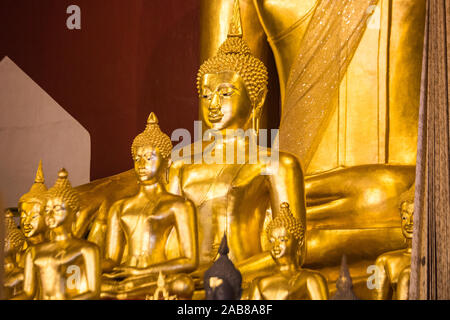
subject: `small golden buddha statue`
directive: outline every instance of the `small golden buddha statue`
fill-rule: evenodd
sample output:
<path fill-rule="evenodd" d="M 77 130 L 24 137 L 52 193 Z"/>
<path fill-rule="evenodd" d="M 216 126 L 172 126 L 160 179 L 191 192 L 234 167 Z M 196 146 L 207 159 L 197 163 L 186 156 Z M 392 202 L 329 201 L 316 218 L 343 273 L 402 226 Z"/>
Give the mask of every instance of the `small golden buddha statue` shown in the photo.
<path fill-rule="evenodd" d="M 326 279 L 319 272 L 302 268 L 300 262 L 301 249 L 305 241 L 305 227 L 299 220 L 294 217 L 290 211 L 288 203 L 282 203 L 280 212 L 275 219 L 271 221 L 267 227 L 267 233 L 271 246 L 270 252 L 277 265 L 277 271 L 269 275 L 256 278 L 251 285 L 249 297 L 252 300 L 328 300 L 328 289 Z"/>
<path fill-rule="evenodd" d="M 411 254 L 412 248 L 413 226 L 414 201 L 414 186 L 400 196 L 400 211 L 402 231 L 404 237 L 407 245 L 407 249 L 398 250 L 385 253 L 378 257 L 376 261 L 377 271 L 379 276 L 378 281 L 379 285 L 375 292 L 377 300 L 394 300 L 407 299 L 409 290 L 409 273 L 407 269 L 411 264 Z M 401 277 L 402 271 L 405 271 Z"/>
<path fill-rule="evenodd" d="M 175 295 L 171 295 L 169 294 L 169 290 L 165 282 L 165 279 L 161 272 L 160 272 L 158 276 L 157 283 L 157 287 L 153 295 L 148 295 L 145 300 L 177 300 L 177 296 Z"/>
<path fill-rule="evenodd" d="M 42 162 L 40 160 L 34 183 L 31 187 L 28 193 L 24 194 L 19 200 L 18 206 L 20 217 L 20 226 L 23 233 L 26 238 L 26 242 L 27 246 L 42 243 L 45 239 L 45 234 L 47 230 L 44 217 L 45 201 L 44 195 L 47 190 L 45 183 L 42 167 Z M 23 253 L 25 252 L 26 248 L 25 246 Z M 23 262 L 21 264 L 23 267 Z"/>
<path fill-rule="evenodd" d="M 195 270 L 198 265 L 198 251 L 196 209 L 191 201 L 166 191 L 164 181 L 171 162 L 170 158 L 172 149 L 172 144 L 170 138 L 160 130 L 155 113 L 150 113 L 145 130 L 134 139 L 132 146 L 132 154 L 139 186 L 138 192 L 133 196 L 116 201 L 111 207 L 107 227 L 103 268 L 102 297 L 109 298 L 137 298 L 146 296 L 155 290 L 157 278 L 160 272 L 166 274 L 168 284 L 181 276 L 171 276 L 177 273 L 188 273 Z M 171 235 L 176 238 L 179 251 L 168 258 L 166 248 L 168 242 Z M 185 276 L 186 282 L 191 281 Z M 189 290 L 193 286 L 187 285 Z"/>
<path fill-rule="evenodd" d="M 15 293 L 14 295 L 18 295 L 22 291 L 23 271 L 24 262 L 23 259 L 27 248 L 31 245 L 42 243 L 45 239 L 45 233 L 47 229 L 44 221 L 45 193 L 47 189 L 44 183 L 45 182 L 42 167 L 42 161 L 40 161 L 36 174 L 35 180 L 29 191 L 20 198 L 19 201 L 18 208 L 20 216 L 20 229 L 24 236 L 26 241 L 23 242 L 23 245 L 16 253 L 15 259 L 17 263 L 17 268 L 12 272 L 8 274 L 4 285 L 12 288 Z"/>
<path fill-rule="evenodd" d="M 45 223 L 51 233 L 50 241 L 30 246 L 25 254 L 24 277 L 24 293 L 28 299 L 56 300 L 95 299 L 99 297 L 100 289 L 100 261 L 99 250 L 96 245 L 85 240 L 75 238 L 72 233 L 72 228 L 75 217 L 79 209 L 79 198 L 68 179 L 68 172 L 62 168 L 58 173 L 58 177 L 54 185 L 45 194 L 46 201 L 45 208 Z"/>
<path fill-rule="evenodd" d="M 4 247 L 4 262 L 3 260 L 5 277 L 6 278 L 17 269 L 16 254 L 22 249 L 25 242 L 25 238 L 22 232 L 18 228 L 14 220 L 14 215 L 10 210 L 6 210 L 4 215 L 5 223 L 5 236 L 3 245 Z"/>
<path fill-rule="evenodd" d="M 25 242 L 25 238 L 22 232 L 18 228 L 14 220 L 14 215 L 10 209 L 6 209 L 4 218 L 5 224 L 5 234 L 2 245 L 4 246 L 4 258 L 3 260 L 4 280 L 2 284 L 5 298 L 10 299 L 19 294 L 21 290 L 21 281 L 23 278 L 23 274 L 17 263 L 16 259 L 23 247 Z"/>

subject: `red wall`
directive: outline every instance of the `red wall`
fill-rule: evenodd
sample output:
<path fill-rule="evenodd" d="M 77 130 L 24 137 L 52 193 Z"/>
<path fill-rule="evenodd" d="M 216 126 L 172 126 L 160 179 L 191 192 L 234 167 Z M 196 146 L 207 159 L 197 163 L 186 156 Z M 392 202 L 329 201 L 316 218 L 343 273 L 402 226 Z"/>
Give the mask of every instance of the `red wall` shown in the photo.
<path fill-rule="evenodd" d="M 0 44 L 0 59 L 7 55 L 25 72 L 88 130 L 91 136 L 91 179 L 105 177 L 128 169 L 132 166 L 130 148 L 133 139 L 145 126 L 146 119 L 151 110 L 159 117 L 162 130 L 169 134 L 177 128 L 193 129 L 193 121 L 198 118 L 195 78 L 199 62 L 199 0 L 86 0 L 82 1 L 48 0 L 1 0 L 0 18 L 2 22 Z M 81 9 L 81 30 L 68 30 L 66 26 L 66 7 L 76 3 Z"/>

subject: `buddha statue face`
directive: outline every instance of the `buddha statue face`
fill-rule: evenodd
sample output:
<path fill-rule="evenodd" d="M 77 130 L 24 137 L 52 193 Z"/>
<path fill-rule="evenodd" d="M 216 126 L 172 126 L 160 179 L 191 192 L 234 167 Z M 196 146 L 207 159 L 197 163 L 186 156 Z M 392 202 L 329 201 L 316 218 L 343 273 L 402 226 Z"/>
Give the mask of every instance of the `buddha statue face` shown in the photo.
<path fill-rule="evenodd" d="M 157 182 L 160 178 L 162 173 L 166 171 L 171 164 L 170 155 L 171 157 L 172 144 L 170 138 L 160 130 L 157 117 L 152 111 L 147 120 L 147 125 L 144 131 L 137 136 L 133 141 L 131 149 L 136 174 L 140 183 L 151 184 Z"/>
<path fill-rule="evenodd" d="M 298 253 L 298 243 L 285 227 L 282 226 L 271 229 L 269 236 L 270 248 L 270 253 L 273 259 L 278 262 L 290 262 L 290 257 L 296 257 Z"/>
<path fill-rule="evenodd" d="M 413 224 L 414 206 L 414 202 L 408 201 L 406 201 L 401 204 L 400 212 L 401 218 L 401 224 L 403 236 L 407 239 L 412 239 L 413 235 Z"/>
<path fill-rule="evenodd" d="M 44 209 L 44 205 L 39 202 L 21 202 L 19 205 L 20 221 L 21 229 L 26 237 L 29 238 L 45 232 Z"/>
<path fill-rule="evenodd" d="M 58 227 L 64 224 L 69 221 L 73 214 L 71 208 L 65 203 L 61 197 L 57 197 L 48 199 L 45 209 L 45 222 L 48 228 L 53 229 Z"/>
<path fill-rule="evenodd" d="M 142 146 L 136 148 L 134 154 L 134 167 L 138 178 L 141 183 L 151 183 L 158 179 L 165 171 L 167 167 L 167 161 L 162 156 L 158 148 L 151 146 Z"/>
<path fill-rule="evenodd" d="M 48 190 L 45 195 L 46 202 L 45 209 L 45 222 L 48 228 L 53 229 L 64 225 L 65 226 L 71 228 L 73 220 L 79 209 L 79 200 L 78 195 L 71 185 L 68 179 L 68 173 L 65 169 L 61 169 L 58 173 L 58 178 L 53 187 Z"/>
<path fill-rule="evenodd" d="M 45 226 L 44 215 L 45 199 L 44 195 L 47 189 L 44 183 L 44 176 L 42 166 L 42 161 L 40 161 L 36 174 L 35 180 L 29 191 L 20 197 L 18 207 L 20 218 L 20 223 L 21 229 L 26 238 L 31 238 L 44 232 L 46 228 Z"/>
<path fill-rule="evenodd" d="M 289 264 L 293 263 L 302 265 L 302 253 L 304 246 L 304 236 L 305 230 L 301 222 L 293 216 L 288 203 L 285 202 L 280 205 L 280 212 L 268 225 L 266 230 L 268 239 L 270 244 L 270 253 L 273 259 L 279 264 Z"/>
<path fill-rule="evenodd" d="M 207 127 L 218 130 L 227 129 L 247 129 L 251 123 L 251 117 L 253 110 L 253 106 L 248 92 L 244 82 L 240 75 L 233 71 L 222 71 L 224 72 L 212 73 L 203 75 L 200 81 L 200 104 L 201 116 Z"/>
<path fill-rule="evenodd" d="M 200 111 L 203 122 L 207 127 L 218 130 L 229 129 L 248 129 L 251 124 L 254 130 L 258 131 L 260 113 L 264 103 L 267 91 L 268 77 L 267 69 L 261 61 L 252 55 L 249 47 L 243 39 L 239 10 L 239 6 L 235 5 L 234 11 L 227 38 L 218 49 L 217 54 L 204 62 L 200 67 L 197 77 L 197 86 L 200 99 Z"/>

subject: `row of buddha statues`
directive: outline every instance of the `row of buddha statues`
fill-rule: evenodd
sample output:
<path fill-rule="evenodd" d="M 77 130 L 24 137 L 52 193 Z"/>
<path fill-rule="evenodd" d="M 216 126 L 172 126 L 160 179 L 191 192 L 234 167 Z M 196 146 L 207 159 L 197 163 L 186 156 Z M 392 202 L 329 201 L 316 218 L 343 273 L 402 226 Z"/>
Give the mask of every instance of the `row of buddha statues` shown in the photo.
<path fill-rule="evenodd" d="M 19 199 L 18 209 L 20 220 L 20 228 L 15 225 L 13 212 L 6 211 L 7 232 L 5 240 L 5 262 L 6 280 L 5 284 L 11 299 L 141 299 L 149 296 L 157 298 L 161 289 L 166 298 L 191 299 L 201 283 L 196 277 L 199 266 L 198 220 L 197 209 L 192 201 L 166 191 L 166 174 L 172 149 L 170 138 L 160 130 L 156 116 L 151 112 L 146 129 L 133 140 L 132 152 L 139 191 L 134 196 L 116 201 L 109 209 L 106 233 L 106 247 L 100 248 L 97 244 L 75 236 L 73 230 L 80 207 L 80 195 L 70 184 L 66 169 L 60 169 L 55 185 L 48 189 L 45 185 L 42 165 L 40 161 L 34 183 L 28 192 Z M 269 245 L 269 254 L 276 267 L 273 271 L 254 278 L 247 287 L 242 297 L 242 276 L 228 257 L 229 251 L 225 232 L 212 267 L 205 271 L 203 281 L 206 297 L 214 297 L 281 300 L 290 299 L 329 299 L 328 281 L 320 272 L 302 267 L 306 235 L 305 223 L 293 215 L 289 203 L 280 203 L 279 213 L 267 225 L 265 229 Z M 414 196 L 412 188 L 402 196 L 399 209 L 403 234 L 408 248 L 383 254 L 374 262 L 379 271 L 378 287 L 375 291 L 377 299 L 399 298 L 404 299 L 408 298 L 413 222 Z M 171 232 L 176 232 L 180 254 L 176 257 L 168 258 L 167 246 Z M 349 274 L 345 277 L 341 275 L 340 282 L 351 281 Z"/>
<path fill-rule="evenodd" d="M 145 130 L 133 140 L 131 150 L 134 169 L 73 188 L 64 169 L 59 172 L 54 186 L 47 190 L 40 165 L 34 185 L 19 201 L 20 229 L 14 224 L 12 211 L 6 213 L 7 227 L 5 270 L 7 274 L 5 285 L 12 299 L 169 299 L 322 299 L 358 296 L 359 290 L 366 292 L 363 298 L 384 299 L 408 299 L 414 203 L 414 165 L 409 161 L 387 161 L 395 152 L 380 156 L 383 145 L 376 151 L 379 162 L 359 165 L 357 147 L 348 149 L 349 163 L 330 168 L 320 165 L 335 148 L 326 143 L 316 143 L 314 136 L 326 137 L 333 129 L 323 131 L 315 125 L 320 122 L 326 123 L 319 108 L 336 101 L 326 95 L 343 79 L 330 79 L 329 67 L 319 69 L 328 81 L 321 94 L 315 94 L 315 103 L 308 95 L 321 80 L 313 77 L 316 66 L 306 74 L 290 59 L 291 73 L 300 72 L 299 79 L 290 81 L 287 77 L 289 67 L 280 73 L 282 89 L 282 108 L 286 108 L 297 95 L 307 88 L 299 103 L 306 108 L 293 112 L 280 126 L 280 146 L 296 137 L 297 141 L 284 151 L 267 147 L 254 148 L 248 136 L 227 136 L 229 129 L 250 132 L 257 140 L 269 86 L 269 73 L 263 62 L 253 55 L 243 35 L 239 1 L 235 0 L 227 36 L 214 55 L 205 61 L 199 69 L 197 80 L 201 120 L 204 127 L 214 133 L 215 140 L 199 141 L 175 150 L 168 135 L 162 132 L 155 114 L 150 113 Z M 327 8 L 339 11 L 334 15 L 362 34 L 361 24 L 353 23 L 353 11 L 368 19 L 365 9 L 378 1 L 304 1 L 305 16 L 287 30 L 305 33 L 302 24 L 315 24 L 310 29 L 319 32 L 326 21 Z M 408 134 L 393 125 L 385 133 L 403 142 L 406 158 L 414 158 L 409 134 L 417 130 L 408 119 Z M 269 39 L 270 45 L 299 43 L 293 34 L 280 34 Z M 283 53 L 281 45 L 274 51 L 277 64 L 281 64 L 286 54 L 297 51 L 290 46 Z M 264 27 L 277 26 L 264 20 L 264 1 L 254 0 Z M 375 266 L 376 274 L 375 285 L 369 289 L 367 266 Z M 276 166 L 260 159 L 261 154 L 276 155 Z M 201 161 L 206 154 L 223 161 L 209 162 Z M 339 267 L 344 254 L 349 263 L 348 269 Z M 357 295 L 344 295 L 353 286 Z M 349 61 L 357 61 L 358 53 L 347 57 Z M 329 44 L 318 51 L 332 51 Z M 286 133 L 287 123 L 295 126 Z M 229 151 L 235 156 L 232 162 L 228 157 Z M 238 161 L 238 154 L 244 155 L 244 161 Z M 343 45 L 357 47 L 357 42 Z M 391 102 L 391 112 L 397 104 Z M 335 61 L 343 67 L 347 63 Z M 415 106 L 413 102 L 401 105 Z M 348 74 L 347 84 L 353 75 Z"/>

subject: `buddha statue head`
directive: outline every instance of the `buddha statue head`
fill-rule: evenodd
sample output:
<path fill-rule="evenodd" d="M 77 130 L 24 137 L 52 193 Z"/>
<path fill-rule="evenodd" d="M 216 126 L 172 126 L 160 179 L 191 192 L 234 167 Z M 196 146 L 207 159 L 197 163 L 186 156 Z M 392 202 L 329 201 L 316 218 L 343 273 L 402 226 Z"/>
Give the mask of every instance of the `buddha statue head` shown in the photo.
<path fill-rule="evenodd" d="M 270 254 L 277 264 L 282 265 L 288 265 L 293 263 L 301 266 L 304 259 L 305 235 L 305 229 L 301 222 L 295 218 L 289 208 L 289 204 L 285 202 L 281 204 L 279 213 L 268 225 L 266 230 L 268 239 L 270 244 Z"/>
<path fill-rule="evenodd" d="M 331 300 L 358 300 L 357 296 L 353 293 L 353 285 L 352 280 L 349 269 L 347 263 L 347 259 L 345 253 L 342 257 L 341 262 L 340 273 L 338 278 L 336 282 L 336 293 Z"/>
<path fill-rule="evenodd" d="M 20 216 L 20 223 L 21 229 L 26 238 L 30 238 L 44 233 L 46 229 L 44 218 L 45 196 L 47 189 L 44 183 L 45 182 L 42 167 L 42 161 L 40 161 L 34 182 L 29 191 L 20 198 L 19 201 L 18 208 Z"/>
<path fill-rule="evenodd" d="M 405 192 L 400 196 L 399 205 L 401 220 L 401 225 L 403 236 L 407 239 L 412 239 L 413 235 L 413 226 L 414 206 L 414 202 L 415 186 L 413 185 L 409 190 Z"/>
<path fill-rule="evenodd" d="M 242 31 L 239 4 L 239 0 L 236 0 L 227 38 L 219 48 L 217 54 L 203 63 L 198 71 L 197 84 L 200 101 L 200 115 L 206 127 L 218 130 L 229 129 L 247 129 L 251 126 L 258 131 L 261 112 L 267 93 L 268 73 L 266 68 L 262 62 L 251 54 L 249 47 L 242 37 Z"/>
<path fill-rule="evenodd" d="M 156 115 L 152 112 L 148 118 L 146 129 L 134 139 L 132 146 L 132 154 L 134 162 L 135 171 L 137 175 L 139 182 L 143 184 L 152 184 L 158 181 L 163 173 L 167 173 L 168 168 L 170 167 L 171 161 L 172 142 L 168 135 L 164 134 L 160 129 Z"/>
<path fill-rule="evenodd" d="M 45 195 L 46 199 L 45 214 L 45 221 L 48 228 L 53 229 L 63 226 L 67 228 L 70 232 L 76 215 L 79 210 L 80 204 L 79 198 L 77 192 L 72 187 L 68 178 L 68 172 L 63 168 L 58 173 L 58 177 L 53 187 L 48 190 Z"/>
<path fill-rule="evenodd" d="M 242 290 L 241 286 L 242 284 L 242 276 L 239 270 L 234 265 L 228 256 L 229 250 L 226 235 L 224 235 L 219 248 L 219 257 L 209 269 L 204 273 L 204 284 L 206 300 L 238 300 L 241 298 Z"/>

